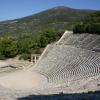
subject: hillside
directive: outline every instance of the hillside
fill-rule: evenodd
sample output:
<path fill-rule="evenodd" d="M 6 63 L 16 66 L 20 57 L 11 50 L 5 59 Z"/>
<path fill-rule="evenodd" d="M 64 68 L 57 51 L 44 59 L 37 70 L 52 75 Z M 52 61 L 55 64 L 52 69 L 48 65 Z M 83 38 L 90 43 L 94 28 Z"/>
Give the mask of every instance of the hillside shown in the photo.
<path fill-rule="evenodd" d="M 98 34 L 100 34 L 100 11 L 96 11 L 96 12 L 88 16 L 87 16 L 80 22 L 76 25 L 75 26 L 73 30 L 74 30 L 74 33 L 90 33 L 95 34 L 93 33 Z"/>
<path fill-rule="evenodd" d="M 84 16 L 87 16 L 95 11 L 91 10 L 86 10 L 74 9 L 66 7 L 56 7 L 51 9 L 50 9 L 33 15 L 18 19 L 5 21 L 1 22 L 0 23 L 0 35 L 3 36 L 9 36 L 17 38 L 18 37 L 28 37 L 32 35 L 40 32 L 45 30 L 46 29 L 57 29 L 61 30 L 72 29 L 74 24 L 75 24 L 81 20 Z"/>

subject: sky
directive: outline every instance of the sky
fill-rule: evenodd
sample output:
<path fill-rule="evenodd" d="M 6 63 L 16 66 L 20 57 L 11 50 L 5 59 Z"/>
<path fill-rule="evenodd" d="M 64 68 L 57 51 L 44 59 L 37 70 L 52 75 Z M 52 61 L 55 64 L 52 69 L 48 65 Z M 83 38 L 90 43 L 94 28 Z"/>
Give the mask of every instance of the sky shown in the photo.
<path fill-rule="evenodd" d="M 63 6 L 79 9 L 91 9 L 100 10 L 100 0 L 0 0 L 0 21 L 7 20 L 15 19 L 31 15 L 35 13 L 41 12 L 41 11 L 52 8 L 58 6 Z"/>

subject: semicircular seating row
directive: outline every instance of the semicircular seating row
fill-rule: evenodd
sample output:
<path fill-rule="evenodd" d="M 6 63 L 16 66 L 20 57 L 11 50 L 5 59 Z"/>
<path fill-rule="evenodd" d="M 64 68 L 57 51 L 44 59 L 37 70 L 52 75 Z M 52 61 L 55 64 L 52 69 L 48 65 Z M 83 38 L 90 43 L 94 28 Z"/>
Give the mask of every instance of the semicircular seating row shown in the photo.
<path fill-rule="evenodd" d="M 42 58 L 36 65 L 34 69 L 36 71 L 47 77 L 48 81 L 48 82 L 52 83 L 61 82 L 67 82 L 80 80 L 84 79 L 98 75 L 100 75 L 100 53 L 95 51 L 92 51 L 93 49 L 95 47 L 100 48 L 100 44 L 99 46 L 100 40 L 100 36 L 88 34 L 83 34 L 79 35 L 79 34 L 74 35 L 66 34 L 67 35 L 67 39 L 64 40 L 65 37 L 57 43 L 52 45 L 53 44 L 49 45 L 51 47 L 48 47 L 48 51 L 47 53 L 45 50 L 44 55 L 43 54 Z M 94 47 L 92 47 L 93 45 Z M 46 52 L 46 54 L 45 53 Z"/>
<path fill-rule="evenodd" d="M 86 49 L 100 52 L 100 35 L 96 34 L 92 34 L 84 33 L 80 34 L 76 33 L 78 34 L 73 34 L 73 32 L 65 32 L 64 35 L 65 33 L 64 37 L 61 38 L 58 42 L 58 44 L 63 45 L 72 45 L 79 48 L 83 48 Z"/>

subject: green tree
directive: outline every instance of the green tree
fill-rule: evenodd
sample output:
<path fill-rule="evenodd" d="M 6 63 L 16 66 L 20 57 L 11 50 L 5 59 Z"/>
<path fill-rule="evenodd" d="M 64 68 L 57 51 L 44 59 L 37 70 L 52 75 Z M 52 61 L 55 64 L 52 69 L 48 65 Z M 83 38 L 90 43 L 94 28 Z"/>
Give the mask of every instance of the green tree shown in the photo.
<path fill-rule="evenodd" d="M 3 57 L 14 57 L 18 52 L 17 48 L 17 44 L 16 41 L 13 41 L 9 39 L 4 39 L 1 41 L 0 48 L 0 54 L 3 55 L 5 56 Z"/>

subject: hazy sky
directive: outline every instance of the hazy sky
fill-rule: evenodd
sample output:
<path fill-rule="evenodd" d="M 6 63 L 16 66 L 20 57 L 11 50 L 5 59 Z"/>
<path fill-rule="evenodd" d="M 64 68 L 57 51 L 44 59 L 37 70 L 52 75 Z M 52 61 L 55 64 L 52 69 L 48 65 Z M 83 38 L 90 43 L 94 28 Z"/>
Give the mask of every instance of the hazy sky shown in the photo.
<path fill-rule="evenodd" d="M 51 8 L 57 6 L 65 6 L 74 8 L 85 9 L 95 9 L 100 10 L 100 0 L 0 0 L 0 21 L 3 20 L 13 19 L 22 17 L 34 14 L 35 13 L 39 12 L 43 10 Z"/>

